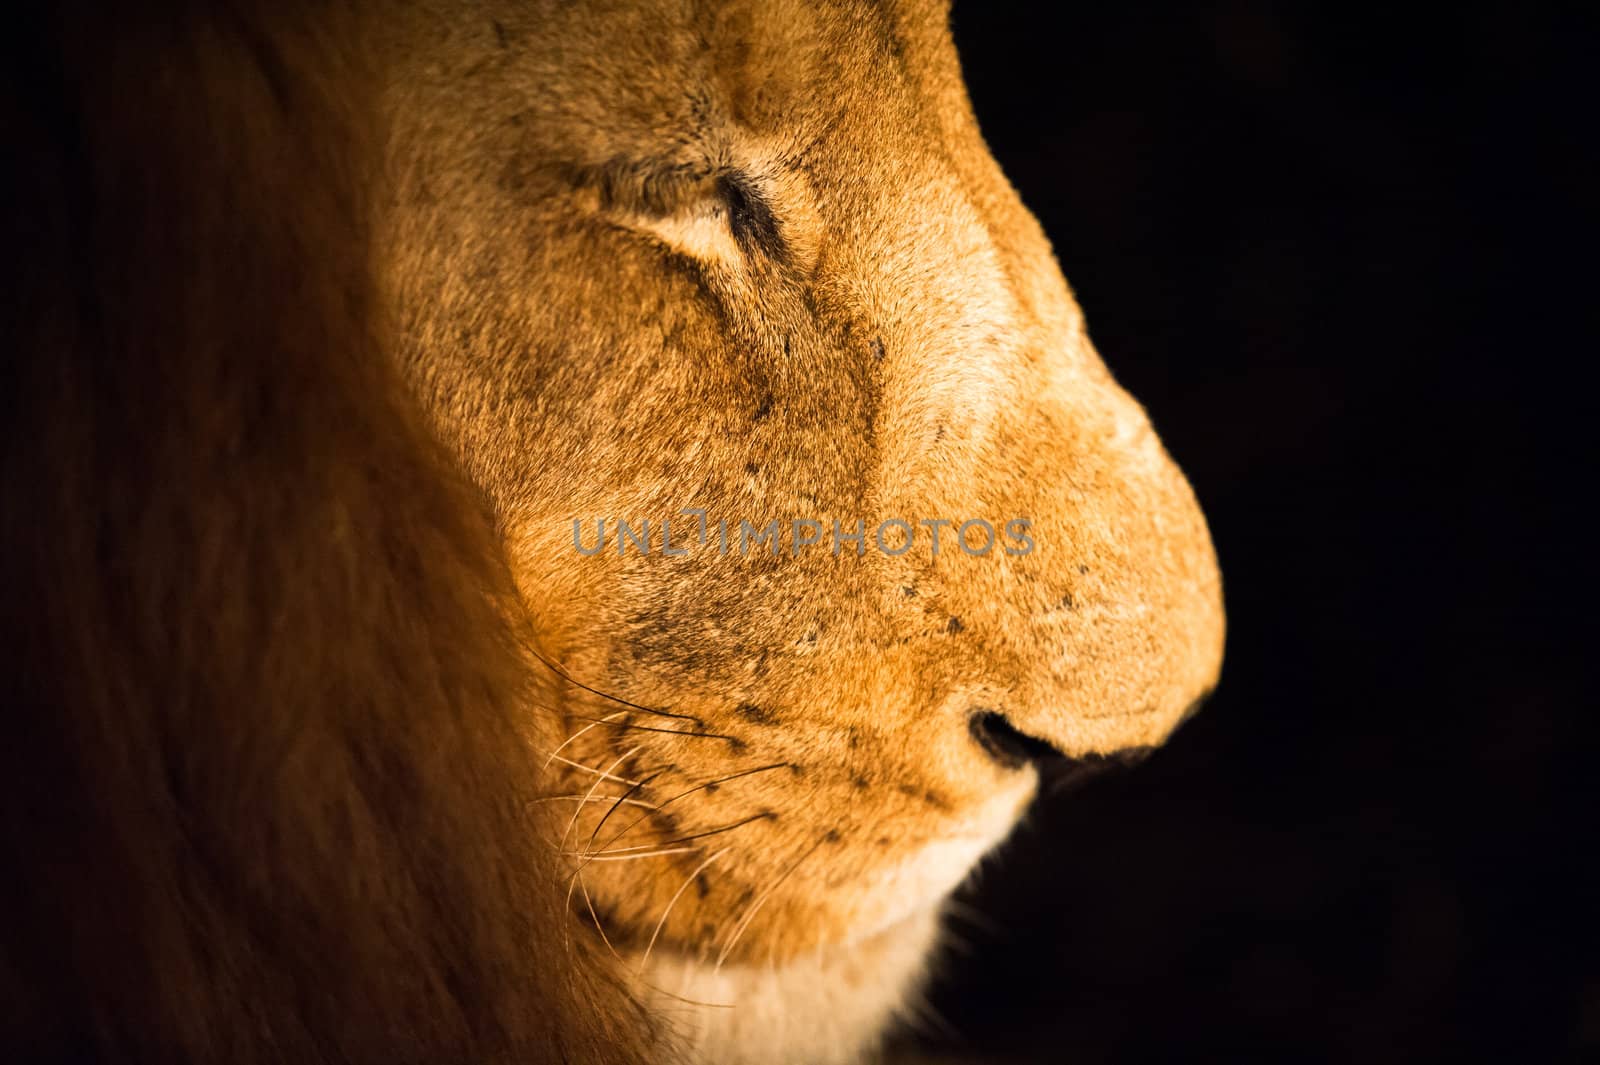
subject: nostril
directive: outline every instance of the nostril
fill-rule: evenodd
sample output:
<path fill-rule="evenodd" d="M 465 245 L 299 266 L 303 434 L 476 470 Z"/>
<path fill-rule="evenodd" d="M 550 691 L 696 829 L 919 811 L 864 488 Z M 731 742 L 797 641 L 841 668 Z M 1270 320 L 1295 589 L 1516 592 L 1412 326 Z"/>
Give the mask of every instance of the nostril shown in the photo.
<path fill-rule="evenodd" d="M 1063 753 L 1048 742 L 1023 733 L 1012 726 L 1003 714 L 990 710 L 977 710 L 969 718 L 969 731 L 976 742 L 997 762 L 1007 769 L 1018 768 L 1030 762 L 1044 763 L 1064 759 Z"/>
<path fill-rule="evenodd" d="M 1106 753 L 1088 753 L 1077 757 L 1068 756 L 1049 742 L 1022 732 L 1014 727 L 1004 714 L 990 710 L 977 710 L 969 716 L 969 730 L 973 738 L 997 763 L 1008 769 L 1016 769 L 1030 763 L 1035 764 L 1044 779 L 1046 791 L 1053 794 L 1072 789 L 1108 770 L 1133 767 L 1146 760 L 1155 749 L 1149 746 L 1133 746 Z"/>

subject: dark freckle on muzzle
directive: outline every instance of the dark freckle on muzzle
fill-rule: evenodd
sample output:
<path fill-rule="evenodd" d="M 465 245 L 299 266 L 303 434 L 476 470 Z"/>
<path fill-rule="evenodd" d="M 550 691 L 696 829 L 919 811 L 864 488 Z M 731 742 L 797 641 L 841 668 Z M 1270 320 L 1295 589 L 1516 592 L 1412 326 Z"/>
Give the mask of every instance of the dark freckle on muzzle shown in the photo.
<path fill-rule="evenodd" d="M 915 801 L 921 802 L 941 811 L 948 811 L 952 808 L 949 799 L 935 790 L 902 783 L 895 786 L 895 790 L 900 794 Z"/>
<path fill-rule="evenodd" d="M 745 720 L 753 724 L 762 725 L 770 725 L 775 723 L 776 717 L 771 711 L 752 702 L 742 702 L 735 707 L 735 712 Z"/>

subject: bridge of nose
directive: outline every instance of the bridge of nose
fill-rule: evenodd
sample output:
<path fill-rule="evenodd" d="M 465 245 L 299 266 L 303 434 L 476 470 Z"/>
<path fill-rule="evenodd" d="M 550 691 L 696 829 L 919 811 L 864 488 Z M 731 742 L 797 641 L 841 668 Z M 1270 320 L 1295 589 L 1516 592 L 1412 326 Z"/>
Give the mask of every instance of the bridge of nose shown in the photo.
<path fill-rule="evenodd" d="M 1027 553 L 940 557 L 940 588 L 952 616 L 960 619 L 949 638 L 969 643 L 968 664 L 1004 694 L 1003 712 L 1015 727 L 1073 757 L 1160 745 L 1218 678 L 1224 630 L 1220 577 L 1205 520 L 1186 480 L 1162 448 L 1138 405 L 1108 381 L 1084 384 L 1076 410 L 1038 411 L 1032 423 L 1019 418 L 996 442 L 982 486 L 968 502 L 994 525 L 1018 518 L 1028 521 L 1030 546 Z"/>
<path fill-rule="evenodd" d="M 1138 404 L 1115 384 L 1081 329 L 1065 286 L 1024 284 L 1041 271 L 1060 277 L 1047 253 L 1002 255 L 984 210 L 942 159 L 921 159 L 916 203 L 875 205 L 865 232 L 919 234 L 931 216 L 942 220 L 936 239 L 886 243 L 843 227 L 817 280 L 824 304 L 844 306 L 873 326 L 870 364 L 878 387 L 869 462 L 872 501 L 889 518 L 949 520 L 939 558 L 924 558 L 926 546 L 878 571 L 887 638 L 936 637 L 926 653 L 943 666 L 959 658 L 967 681 L 1001 692 L 1018 727 L 1073 755 L 1162 743 L 1200 693 L 1214 685 L 1223 640 L 1220 586 L 1208 531 L 1188 485 L 1162 448 Z M 1028 552 L 1007 553 L 1020 542 L 1005 537 L 981 557 L 969 556 L 951 541 L 961 522 L 973 518 L 1002 532 L 1010 521 L 1027 522 Z M 946 268 L 927 269 L 928 256 L 943 255 Z M 902 587 L 922 597 L 901 603 Z"/>

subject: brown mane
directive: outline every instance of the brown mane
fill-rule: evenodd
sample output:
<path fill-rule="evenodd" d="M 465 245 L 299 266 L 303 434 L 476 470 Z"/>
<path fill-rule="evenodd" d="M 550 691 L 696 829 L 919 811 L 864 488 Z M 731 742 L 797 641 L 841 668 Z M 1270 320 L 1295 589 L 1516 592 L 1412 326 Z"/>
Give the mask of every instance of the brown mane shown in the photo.
<path fill-rule="evenodd" d="M 273 6 L 174 4 L 133 17 L 74 3 L 13 21 L 4 112 L 9 144 L 4 239 L 21 270 L 7 304 L 3 540 L 6 739 L 1 743 L 0 1054 L 7 1060 L 427 1061 L 642 1061 L 645 1024 L 584 943 L 552 935 L 564 903 L 526 770 L 525 707 L 538 700 L 505 607 L 510 589 L 480 504 L 430 442 L 390 370 L 370 288 L 363 177 L 370 173 L 374 80 L 352 63 L 354 23 L 311 28 Z"/>

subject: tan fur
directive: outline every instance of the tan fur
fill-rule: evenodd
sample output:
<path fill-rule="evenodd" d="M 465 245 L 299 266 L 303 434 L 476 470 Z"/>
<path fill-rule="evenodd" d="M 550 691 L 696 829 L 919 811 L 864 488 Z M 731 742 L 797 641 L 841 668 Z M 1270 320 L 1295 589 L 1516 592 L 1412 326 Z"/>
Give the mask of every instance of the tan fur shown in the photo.
<path fill-rule="evenodd" d="M 1217 677 L 1223 631 L 1219 578 L 1203 517 L 1143 414 L 1101 365 L 1045 238 L 996 167 L 976 130 L 940 5 L 919 3 L 461 3 L 429 0 L 311 26 L 267 6 L 175 11 L 160 28 L 101 17 L 38 33 L 58 53 L 11 226 L 42 265 L 21 329 L 20 420 L 7 443 L 7 488 L 40 504 L 6 526 L 15 696 L 29 730 L 6 756 L 11 853 L 46 853 L 20 878 L 0 988 L 17 988 L 9 1044 L 146 1057 L 247 1060 L 666 1060 L 824 1063 L 860 1060 L 917 993 L 944 898 L 1013 826 L 1038 779 L 985 753 L 968 725 L 983 710 L 1077 758 L 1162 743 Z M 866 521 L 868 552 L 723 555 L 692 540 L 683 507 L 733 522 Z M 887 519 L 1029 519 L 1029 554 L 930 552 L 926 528 L 898 558 L 870 547 L 871 530 Z M 575 552 L 572 522 L 665 519 L 687 556 Z M 493 539 L 427 434 L 444 441 L 492 510 Z M 132 903 L 110 912 L 90 883 L 116 882 Z M 59 823 L 14 813 L 60 807 Z"/>
<path fill-rule="evenodd" d="M 739 1010 L 687 1010 L 709 1056 L 774 1061 L 796 1051 L 739 1025 L 756 1010 L 725 975 L 841 958 L 929 912 L 1011 825 L 1033 789 L 1033 773 L 998 768 L 968 735 L 968 714 L 985 707 L 1074 756 L 1160 743 L 1215 679 L 1223 631 L 1217 572 L 1203 518 L 1141 411 L 1104 370 L 1044 238 L 980 141 L 939 5 L 776 3 L 440 8 L 420 15 L 392 94 L 394 199 L 386 255 L 414 382 L 472 475 L 488 492 L 543 646 L 576 679 L 632 703 L 687 716 L 661 719 L 567 685 L 564 757 L 616 780 L 554 761 L 553 794 L 583 796 L 566 849 L 657 856 L 581 863 L 575 910 L 594 908 L 612 943 L 634 965 L 669 907 L 643 980 L 667 993 L 737 1002 Z M 686 507 L 733 521 L 1031 518 L 1037 549 L 1023 557 L 914 550 L 901 557 L 760 556 L 575 554 L 572 522 L 667 519 Z M 730 175 L 760 191 L 782 240 L 773 250 L 739 239 L 719 177 Z M 707 780 L 778 764 L 650 812 L 615 798 L 659 804 Z M 918 971 L 906 965 L 883 971 L 885 1013 Z M 731 739 L 685 738 L 626 726 L 687 728 Z M 820 1008 L 793 1026 L 815 1030 L 830 1011 Z M 682 846 L 671 841 L 740 823 Z"/>

